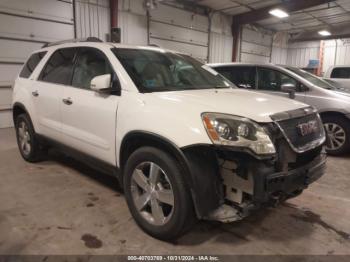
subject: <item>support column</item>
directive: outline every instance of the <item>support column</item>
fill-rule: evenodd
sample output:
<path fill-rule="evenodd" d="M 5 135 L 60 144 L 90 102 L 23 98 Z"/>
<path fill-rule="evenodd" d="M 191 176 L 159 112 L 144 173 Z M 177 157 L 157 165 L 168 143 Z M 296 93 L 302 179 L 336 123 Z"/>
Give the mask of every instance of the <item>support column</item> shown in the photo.
<path fill-rule="evenodd" d="M 241 29 L 241 25 L 237 22 L 234 20 L 232 21 L 231 30 L 233 39 L 232 52 L 232 62 L 236 62 L 237 60 L 237 56 L 239 44 L 240 38 Z"/>
<path fill-rule="evenodd" d="M 111 24 L 111 28 L 117 28 L 118 26 L 118 0 L 110 0 L 110 12 Z"/>

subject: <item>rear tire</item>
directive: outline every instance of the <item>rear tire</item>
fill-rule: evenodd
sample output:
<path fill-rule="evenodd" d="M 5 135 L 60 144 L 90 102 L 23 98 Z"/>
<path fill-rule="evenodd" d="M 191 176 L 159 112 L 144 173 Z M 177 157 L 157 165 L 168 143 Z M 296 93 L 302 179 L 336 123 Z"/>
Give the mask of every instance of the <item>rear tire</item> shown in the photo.
<path fill-rule="evenodd" d="M 333 155 L 335 156 L 344 154 L 348 152 L 350 148 L 350 121 L 344 117 L 340 116 L 333 116 L 327 115 L 322 117 L 322 119 L 327 135 L 326 150 L 329 155 Z"/>
<path fill-rule="evenodd" d="M 165 240 L 171 240 L 177 238 L 185 233 L 196 221 L 192 199 L 188 188 L 184 180 L 184 175 L 177 161 L 172 156 L 165 152 L 156 148 L 150 147 L 143 147 L 136 150 L 128 159 L 125 167 L 124 178 L 124 190 L 129 209 L 132 215 L 139 227 L 152 236 L 158 239 Z"/>
<path fill-rule="evenodd" d="M 37 139 L 31 120 L 27 114 L 21 114 L 16 117 L 15 122 L 16 135 L 18 147 L 21 154 L 24 159 L 29 162 L 37 162 L 43 160 L 46 155 L 46 150 L 42 147 Z"/>

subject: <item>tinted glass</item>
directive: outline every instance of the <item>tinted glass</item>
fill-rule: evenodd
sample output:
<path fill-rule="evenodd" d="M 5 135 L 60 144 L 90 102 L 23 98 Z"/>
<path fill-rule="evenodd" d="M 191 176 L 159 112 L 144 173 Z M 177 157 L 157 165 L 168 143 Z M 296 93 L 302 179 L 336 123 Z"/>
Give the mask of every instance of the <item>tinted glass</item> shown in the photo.
<path fill-rule="evenodd" d="M 258 68 L 258 89 L 260 90 L 275 91 L 280 91 L 281 89 L 281 85 L 286 84 L 292 84 L 296 86 L 297 88 L 297 81 L 291 77 L 276 70 L 271 69 L 267 68 Z"/>
<path fill-rule="evenodd" d="M 350 68 L 348 67 L 341 67 L 339 68 L 334 68 L 332 71 L 331 78 L 350 78 Z"/>
<path fill-rule="evenodd" d="M 195 89 L 226 88 L 233 86 L 229 81 L 212 69 L 187 55 L 179 54 L 168 52 L 163 52 L 156 50 L 149 50 L 116 48 L 112 50 L 127 72 L 135 84 L 141 92 L 172 91 Z"/>
<path fill-rule="evenodd" d="M 31 56 L 26 63 L 20 73 L 20 77 L 25 78 L 29 78 L 32 73 L 36 67 L 45 55 L 48 52 L 40 52 L 32 55 Z"/>
<path fill-rule="evenodd" d="M 70 84 L 71 80 L 74 60 L 77 50 L 76 48 L 64 48 L 66 49 L 61 49 L 54 52 L 54 53 L 50 58 L 47 63 L 39 78 L 41 80 L 47 82 L 67 85 Z"/>
<path fill-rule="evenodd" d="M 228 67 L 216 67 L 215 70 L 217 71 L 228 79 L 240 88 L 253 89 L 256 87 L 255 80 L 256 71 L 255 67 L 248 66 L 240 67 L 235 67 L 237 66 L 232 67 L 226 66 Z"/>
<path fill-rule="evenodd" d="M 94 77 L 106 74 L 113 74 L 113 71 L 109 63 L 104 54 L 100 51 L 96 49 L 92 48 L 84 48 L 79 51 L 79 53 L 74 70 L 72 81 L 72 86 L 88 89 L 90 89 L 90 82 Z"/>

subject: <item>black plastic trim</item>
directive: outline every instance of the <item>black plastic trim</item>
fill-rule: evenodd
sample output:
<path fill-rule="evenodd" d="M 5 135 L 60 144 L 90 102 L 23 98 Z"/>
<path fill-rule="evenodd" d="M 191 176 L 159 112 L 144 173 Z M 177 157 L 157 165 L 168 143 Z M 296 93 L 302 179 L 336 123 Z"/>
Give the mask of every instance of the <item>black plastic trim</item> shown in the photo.
<path fill-rule="evenodd" d="M 209 144 L 205 144 L 197 143 L 199 144 L 194 144 L 186 146 L 181 148 L 181 150 L 185 150 L 191 148 L 203 146 L 206 146 L 211 148 L 215 150 L 223 150 L 240 153 L 245 154 L 246 154 L 253 157 L 258 160 L 270 160 L 275 158 L 277 154 L 273 154 L 259 155 L 252 151 L 251 149 L 247 148 L 238 147 L 232 146 L 228 146 Z"/>
<path fill-rule="evenodd" d="M 83 163 L 88 166 L 96 170 L 98 170 L 106 174 L 114 176 L 118 178 L 119 181 L 120 175 L 120 171 L 118 167 L 91 156 L 78 150 L 64 144 L 58 141 L 52 139 L 40 134 L 36 134 L 36 136 L 41 143 L 52 146 Z"/>

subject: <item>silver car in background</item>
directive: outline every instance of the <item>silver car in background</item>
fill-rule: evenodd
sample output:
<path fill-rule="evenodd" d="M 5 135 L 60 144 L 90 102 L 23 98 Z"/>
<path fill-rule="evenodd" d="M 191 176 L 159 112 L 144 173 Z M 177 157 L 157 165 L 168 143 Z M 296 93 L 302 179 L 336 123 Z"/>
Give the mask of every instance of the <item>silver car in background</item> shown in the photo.
<path fill-rule="evenodd" d="M 300 69 L 288 66 L 282 66 L 270 64 L 229 63 L 222 63 L 220 64 L 210 64 L 208 65 L 227 78 L 240 88 L 250 89 L 297 100 L 313 106 L 318 109 L 328 135 L 326 147 L 328 153 L 334 155 L 340 155 L 350 151 L 350 93 L 343 92 L 343 90 L 334 86 L 320 78 Z"/>

